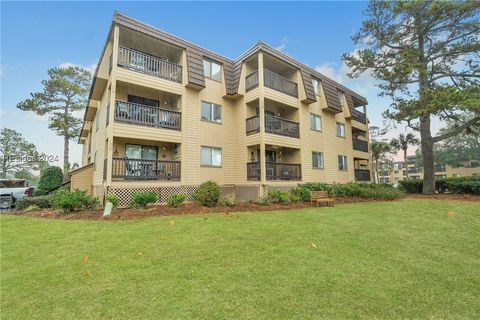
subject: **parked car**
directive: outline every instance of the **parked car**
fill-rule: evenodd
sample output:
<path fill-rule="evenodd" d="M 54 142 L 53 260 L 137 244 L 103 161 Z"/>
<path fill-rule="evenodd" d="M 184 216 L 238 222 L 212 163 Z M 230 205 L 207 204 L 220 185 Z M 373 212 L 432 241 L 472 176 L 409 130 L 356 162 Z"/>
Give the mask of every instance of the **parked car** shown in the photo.
<path fill-rule="evenodd" d="M 25 197 L 33 195 L 33 188 L 29 187 L 28 182 L 24 179 L 0 179 L 0 209 L 10 209 L 14 205 L 16 200 L 21 199 Z"/>

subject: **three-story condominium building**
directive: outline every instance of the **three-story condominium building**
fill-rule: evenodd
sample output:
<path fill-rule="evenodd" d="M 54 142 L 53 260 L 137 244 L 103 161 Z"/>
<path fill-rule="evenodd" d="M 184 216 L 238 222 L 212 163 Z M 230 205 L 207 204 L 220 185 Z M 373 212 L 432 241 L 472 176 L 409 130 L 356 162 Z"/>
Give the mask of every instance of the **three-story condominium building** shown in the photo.
<path fill-rule="evenodd" d="M 106 194 L 117 194 L 124 203 L 128 202 L 132 192 L 152 190 L 158 193 L 160 203 L 171 193 L 191 194 L 199 184 L 212 179 L 221 185 L 223 194 L 235 194 L 239 199 L 253 200 L 270 188 L 289 188 L 303 182 L 325 181 L 341 183 L 370 180 L 369 166 L 368 125 L 365 98 L 262 42 L 256 44 L 237 59 L 233 60 L 115 12 L 109 33 L 94 76 L 79 141 L 83 146 L 82 168 L 72 173 L 72 188 L 81 187 L 100 197 Z"/>

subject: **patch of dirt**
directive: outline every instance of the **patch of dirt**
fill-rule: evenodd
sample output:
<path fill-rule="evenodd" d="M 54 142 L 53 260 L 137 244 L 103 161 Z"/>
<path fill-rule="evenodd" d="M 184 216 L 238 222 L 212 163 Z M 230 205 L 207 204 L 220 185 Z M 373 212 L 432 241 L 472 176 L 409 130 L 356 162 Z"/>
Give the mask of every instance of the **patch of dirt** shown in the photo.
<path fill-rule="evenodd" d="M 432 195 L 412 194 L 407 194 L 406 196 L 407 198 L 420 199 L 424 199 L 447 200 L 468 201 L 480 201 L 480 195 L 466 194 L 436 194 Z"/>
<path fill-rule="evenodd" d="M 103 210 L 89 211 L 78 211 L 68 214 L 64 214 L 61 210 L 53 209 L 45 209 L 31 212 L 19 211 L 12 211 L 7 214 L 44 218 L 53 218 L 67 220 L 119 220 L 136 219 L 157 216 L 166 216 L 190 214 L 199 214 L 220 213 L 227 214 L 237 212 L 258 212 L 278 210 L 286 210 L 304 208 L 310 207 L 310 203 L 291 203 L 286 205 L 282 204 L 271 204 L 263 206 L 252 202 L 244 202 L 231 207 L 223 206 L 212 207 L 212 208 L 202 206 L 197 203 L 188 203 L 176 208 L 165 206 L 155 206 L 142 209 L 135 208 L 115 209 L 109 217 L 103 217 Z M 362 202 L 372 202 L 372 200 L 357 198 L 338 198 L 334 200 L 336 204 L 340 204 Z"/>

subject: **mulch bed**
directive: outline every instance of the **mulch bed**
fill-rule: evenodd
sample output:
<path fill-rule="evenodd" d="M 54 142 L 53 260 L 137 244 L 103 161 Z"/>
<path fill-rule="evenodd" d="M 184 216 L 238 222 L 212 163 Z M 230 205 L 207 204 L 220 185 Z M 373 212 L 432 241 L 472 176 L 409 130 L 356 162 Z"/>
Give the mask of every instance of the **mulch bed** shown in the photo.
<path fill-rule="evenodd" d="M 53 218 L 65 220 L 120 220 L 135 219 L 158 216 L 166 216 L 190 214 L 199 214 L 222 213 L 227 214 L 237 212 L 257 212 L 279 210 L 286 210 L 304 208 L 310 207 L 310 203 L 291 203 L 286 205 L 280 204 L 259 205 L 255 203 L 248 202 L 244 202 L 231 207 L 221 206 L 210 208 L 202 206 L 197 203 L 187 203 L 180 207 L 174 208 L 166 206 L 155 206 L 144 209 L 133 208 L 119 209 L 114 210 L 109 217 L 103 217 L 103 210 L 89 211 L 77 211 L 67 214 L 63 213 L 62 210 L 52 209 L 46 209 L 29 212 L 21 211 L 12 211 L 7 214 L 44 218 Z M 363 202 L 371 202 L 376 200 L 372 200 L 357 198 L 336 198 L 336 204 Z"/>

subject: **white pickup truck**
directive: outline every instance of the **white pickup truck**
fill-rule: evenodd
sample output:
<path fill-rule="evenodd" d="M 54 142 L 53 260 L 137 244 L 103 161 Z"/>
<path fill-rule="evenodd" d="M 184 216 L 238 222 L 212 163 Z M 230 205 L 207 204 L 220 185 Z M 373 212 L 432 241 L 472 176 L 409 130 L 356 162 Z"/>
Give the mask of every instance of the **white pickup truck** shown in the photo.
<path fill-rule="evenodd" d="M 24 179 L 0 179 L 0 209 L 10 209 L 14 205 L 16 200 L 29 196 L 33 195 L 33 188 L 28 186 L 28 182 Z"/>

